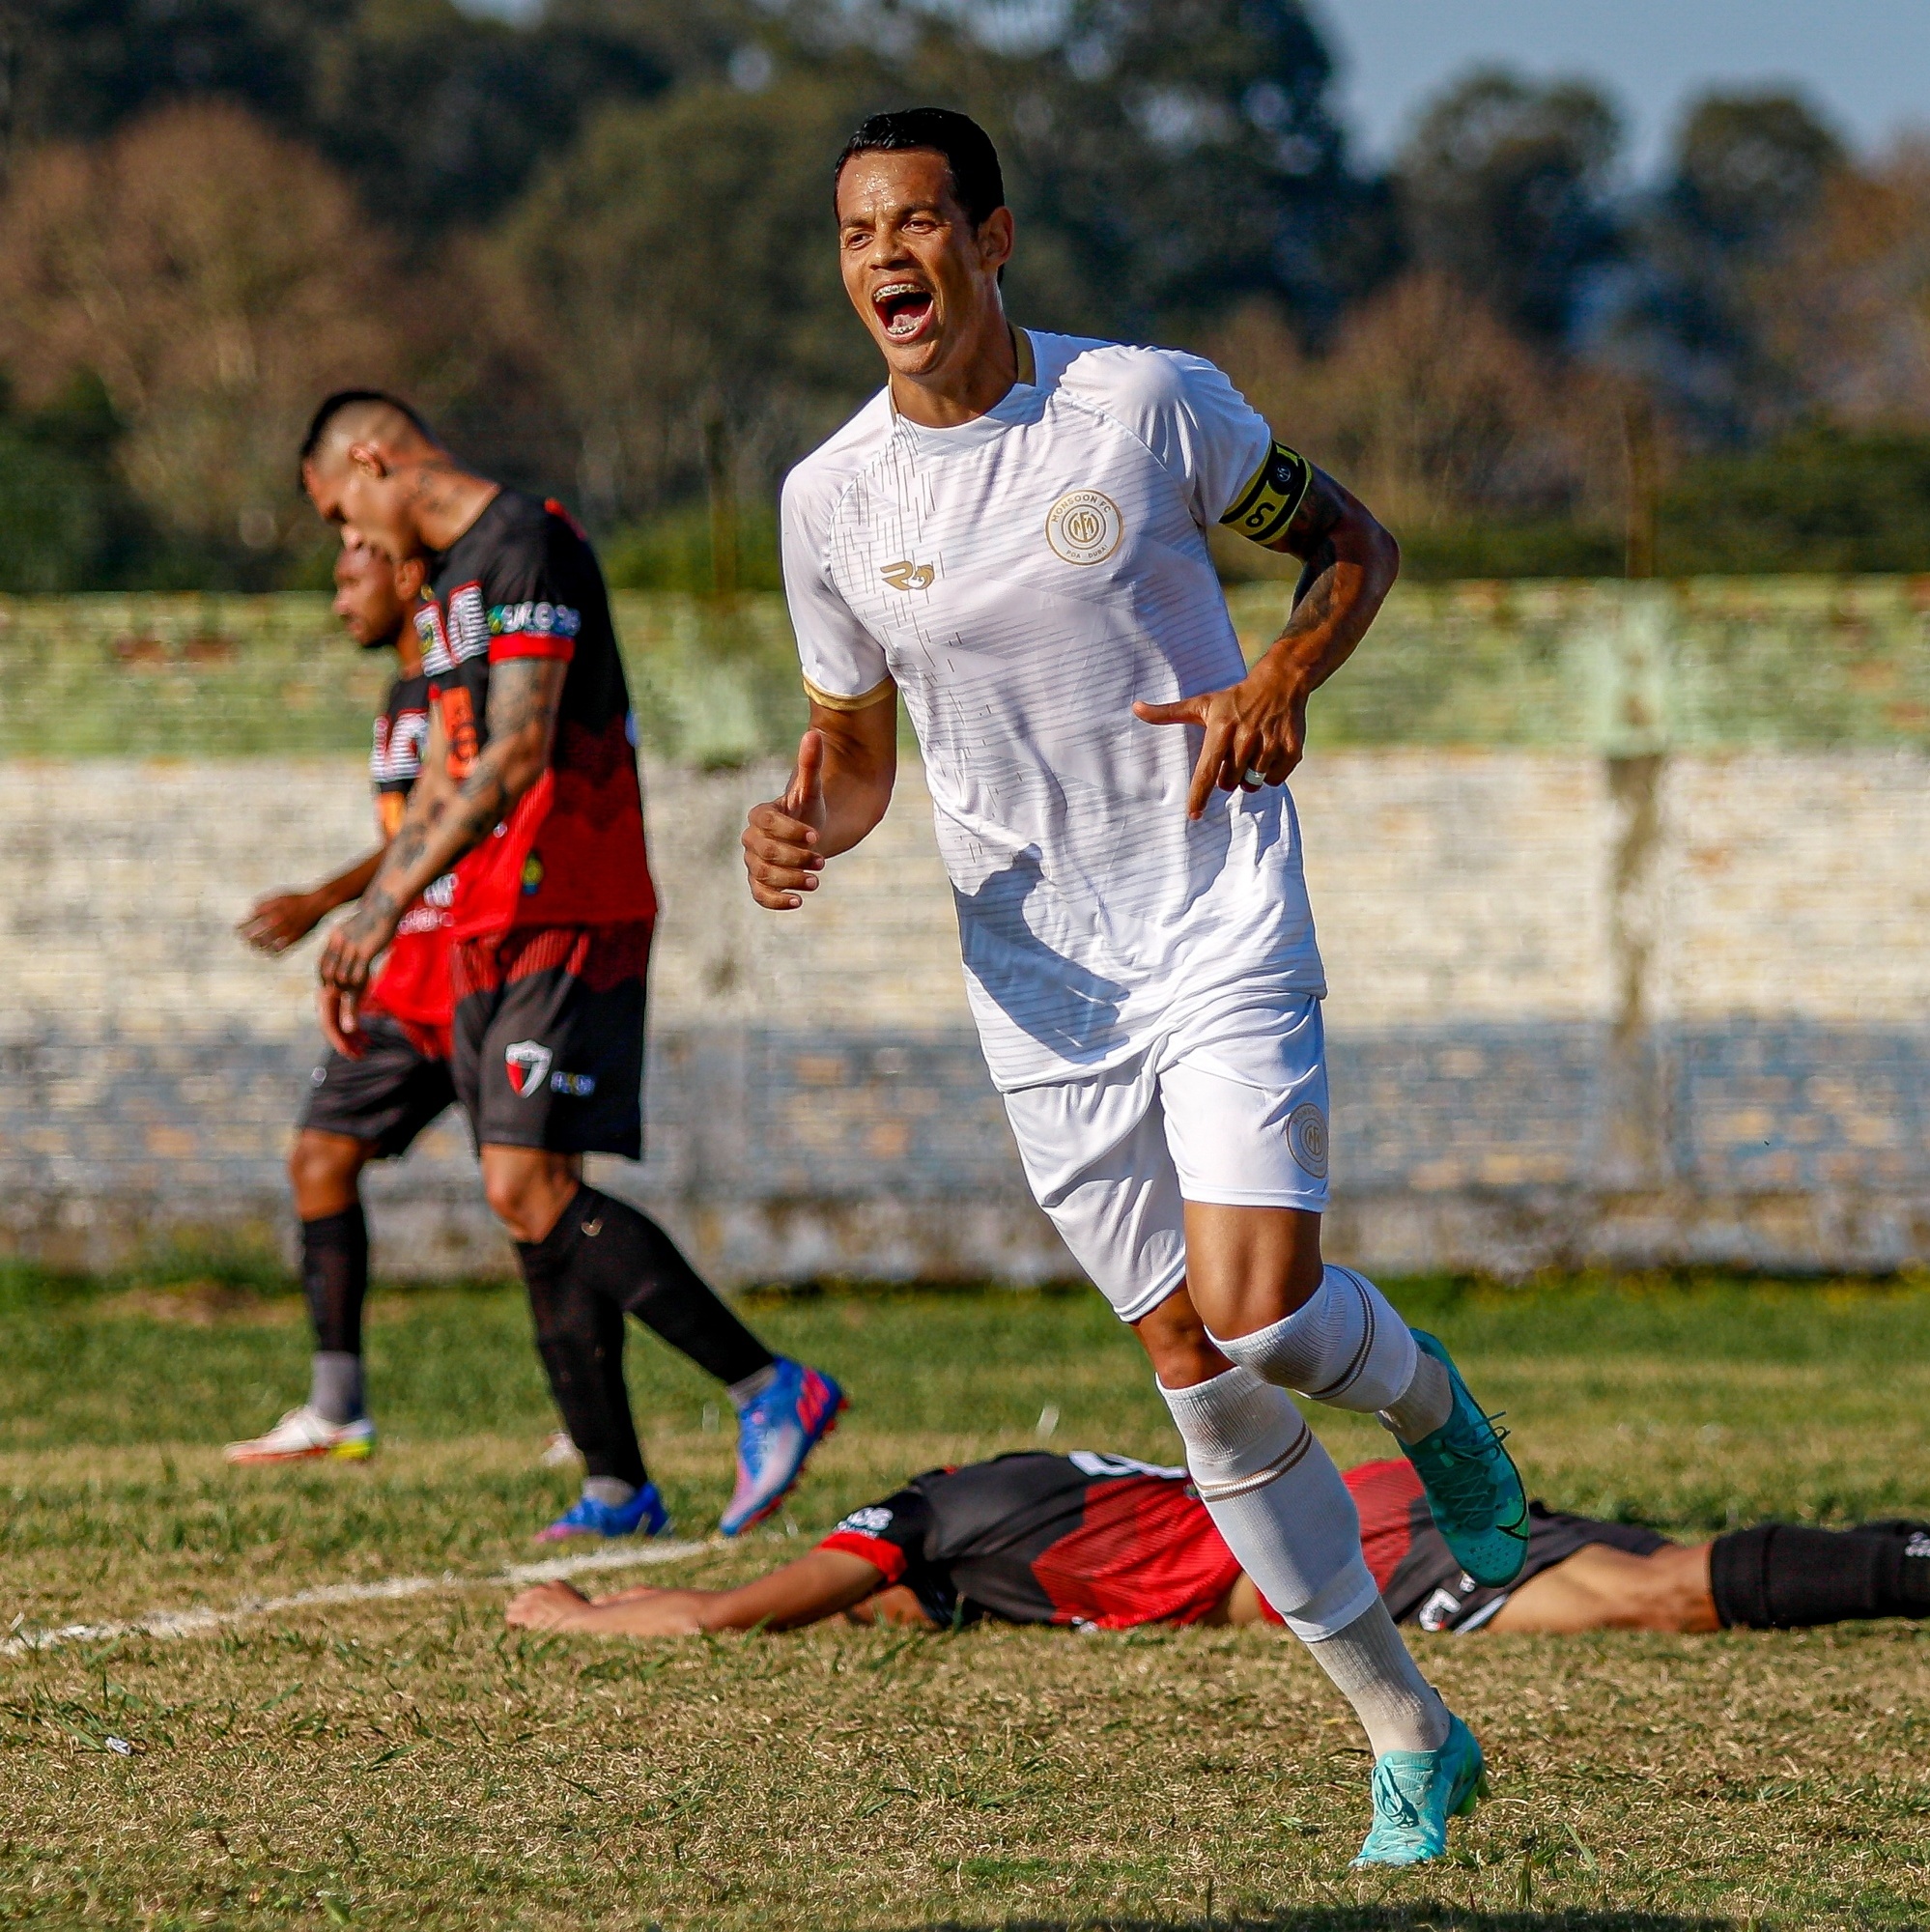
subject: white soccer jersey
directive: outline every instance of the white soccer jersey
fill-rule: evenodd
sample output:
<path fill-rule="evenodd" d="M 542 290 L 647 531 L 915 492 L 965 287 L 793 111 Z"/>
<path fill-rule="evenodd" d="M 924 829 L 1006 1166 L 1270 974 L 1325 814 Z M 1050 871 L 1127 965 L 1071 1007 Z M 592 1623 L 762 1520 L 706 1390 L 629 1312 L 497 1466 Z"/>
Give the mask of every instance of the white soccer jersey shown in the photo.
<path fill-rule="evenodd" d="M 787 476 L 781 504 L 784 579 L 808 689 L 822 704 L 854 709 L 893 679 L 904 696 L 923 754 L 942 855 L 953 886 L 970 997 L 994 1082 L 1007 1092 L 1121 1064 L 1179 1021 L 1193 1003 L 1249 985 L 1255 994 L 1324 992 L 1291 799 L 1284 786 L 1215 796 L 1202 822 L 1188 822 L 1184 807 L 1202 732 L 1137 721 L 1132 701 L 1166 702 L 1237 683 L 1245 669 L 1206 537 L 1271 454 L 1271 431 L 1212 364 L 1181 353 L 1021 332 L 1021 380 L 988 414 L 961 427 L 934 431 L 897 416 L 884 391 Z"/>

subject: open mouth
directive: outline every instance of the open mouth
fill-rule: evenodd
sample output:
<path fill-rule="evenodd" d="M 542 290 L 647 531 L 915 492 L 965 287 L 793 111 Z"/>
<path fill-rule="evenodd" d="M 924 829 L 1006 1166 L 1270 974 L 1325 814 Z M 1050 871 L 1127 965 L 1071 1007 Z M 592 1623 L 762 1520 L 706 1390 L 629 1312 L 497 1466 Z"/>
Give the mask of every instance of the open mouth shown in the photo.
<path fill-rule="evenodd" d="M 916 339 L 924 329 L 935 314 L 935 303 L 931 291 L 911 282 L 901 281 L 885 284 L 874 291 L 871 299 L 887 337 L 894 341 L 906 342 Z"/>

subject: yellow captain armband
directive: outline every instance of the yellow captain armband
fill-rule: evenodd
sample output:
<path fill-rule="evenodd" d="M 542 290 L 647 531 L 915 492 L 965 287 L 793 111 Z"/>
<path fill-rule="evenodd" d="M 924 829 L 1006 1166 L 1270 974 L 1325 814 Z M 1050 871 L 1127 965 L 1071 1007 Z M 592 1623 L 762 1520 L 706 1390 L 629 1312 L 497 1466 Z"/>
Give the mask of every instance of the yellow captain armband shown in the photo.
<path fill-rule="evenodd" d="M 1275 440 L 1268 453 L 1221 518 L 1220 523 L 1261 545 L 1272 545 L 1285 532 L 1306 497 L 1314 468 L 1298 453 Z"/>

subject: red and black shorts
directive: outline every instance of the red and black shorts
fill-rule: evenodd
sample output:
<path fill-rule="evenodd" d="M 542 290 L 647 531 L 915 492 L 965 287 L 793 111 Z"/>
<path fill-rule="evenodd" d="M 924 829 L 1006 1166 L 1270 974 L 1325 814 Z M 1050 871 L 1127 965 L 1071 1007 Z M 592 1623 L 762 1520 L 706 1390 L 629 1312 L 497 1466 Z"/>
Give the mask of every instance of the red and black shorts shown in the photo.
<path fill-rule="evenodd" d="M 639 922 L 610 926 L 566 925 L 514 929 L 501 937 L 459 942 L 453 952 L 455 1012 L 451 1067 L 456 1093 L 470 1121 L 477 1143 L 570 1152 L 604 1152 L 640 1158 L 645 988 L 651 924 Z"/>
<path fill-rule="evenodd" d="M 364 1009 L 360 1020 L 366 1050 L 359 1058 L 350 1059 L 331 1049 L 311 1073 L 311 1087 L 298 1122 L 298 1128 L 348 1137 L 374 1146 L 376 1159 L 397 1158 L 455 1100 L 445 1031 L 408 1024 L 377 1009 Z"/>

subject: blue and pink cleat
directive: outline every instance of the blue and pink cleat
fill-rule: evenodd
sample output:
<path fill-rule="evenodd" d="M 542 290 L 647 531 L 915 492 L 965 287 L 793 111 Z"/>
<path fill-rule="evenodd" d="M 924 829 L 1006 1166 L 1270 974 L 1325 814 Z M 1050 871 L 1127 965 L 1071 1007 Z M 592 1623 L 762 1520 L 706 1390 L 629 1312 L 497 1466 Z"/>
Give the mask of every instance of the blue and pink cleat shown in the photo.
<path fill-rule="evenodd" d="M 736 1536 L 774 1513 L 797 1482 L 812 1450 L 833 1431 L 848 1401 L 840 1387 L 829 1375 L 780 1356 L 772 1382 L 739 1413 L 736 1488 L 719 1524 L 723 1535 Z"/>
<path fill-rule="evenodd" d="M 669 1512 L 655 1484 L 646 1482 L 625 1505 L 610 1505 L 582 1494 L 561 1518 L 536 1533 L 535 1542 L 560 1542 L 582 1537 L 611 1539 L 629 1536 L 656 1537 L 670 1528 Z"/>

